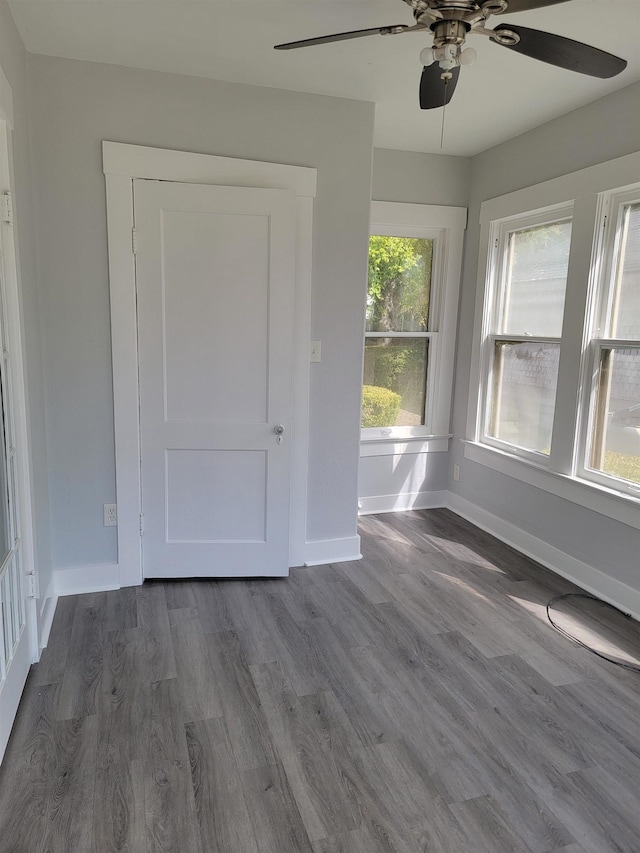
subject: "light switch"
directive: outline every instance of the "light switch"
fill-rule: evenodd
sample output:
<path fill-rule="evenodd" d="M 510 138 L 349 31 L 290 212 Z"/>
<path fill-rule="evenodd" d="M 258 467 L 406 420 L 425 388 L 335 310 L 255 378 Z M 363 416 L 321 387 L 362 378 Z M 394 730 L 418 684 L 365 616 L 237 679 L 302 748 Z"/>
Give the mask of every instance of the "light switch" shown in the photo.
<path fill-rule="evenodd" d="M 310 348 L 310 363 L 316 363 L 321 361 L 321 341 L 311 341 Z"/>

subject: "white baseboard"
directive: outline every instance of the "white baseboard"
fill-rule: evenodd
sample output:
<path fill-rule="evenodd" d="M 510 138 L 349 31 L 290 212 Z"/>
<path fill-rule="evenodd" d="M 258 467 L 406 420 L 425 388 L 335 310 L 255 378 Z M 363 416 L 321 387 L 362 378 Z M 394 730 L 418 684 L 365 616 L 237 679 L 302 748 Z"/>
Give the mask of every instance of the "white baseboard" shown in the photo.
<path fill-rule="evenodd" d="M 640 620 L 640 591 L 607 575 L 600 570 L 584 562 L 579 560 L 461 497 L 449 492 L 447 506 L 451 510 L 510 546 L 599 598 L 613 605 L 636 620 Z"/>
<path fill-rule="evenodd" d="M 47 646 L 49 637 L 55 614 L 58 598 L 56 590 L 54 573 L 51 577 L 45 596 L 41 599 L 38 617 L 38 641 L 39 651 L 41 651 Z"/>
<path fill-rule="evenodd" d="M 360 537 L 357 535 L 352 537 L 306 542 L 304 566 L 311 566 L 323 565 L 332 563 L 354 561 L 362 558 L 360 551 Z"/>
<path fill-rule="evenodd" d="M 54 588 L 57 596 L 62 596 L 118 589 L 120 588 L 120 568 L 118 564 L 104 564 L 60 569 L 54 570 Z"/>
<path fill-rule="evenodd" d="M 430 492 L 418 492 L 373 496 L 359 498 L 359 515 L 364 515 L 391 512 L 397 512 L 411 510 L 439 508 L 447 505 L 448 491 L 432 491 Z"/>

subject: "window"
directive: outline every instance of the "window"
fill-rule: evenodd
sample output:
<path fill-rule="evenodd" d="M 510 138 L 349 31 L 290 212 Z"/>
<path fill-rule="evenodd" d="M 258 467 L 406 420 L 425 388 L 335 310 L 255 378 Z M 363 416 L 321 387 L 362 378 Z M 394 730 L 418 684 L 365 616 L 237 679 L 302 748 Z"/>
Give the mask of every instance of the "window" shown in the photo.
<path fill-rule="evenodd" d="M 606 189 L 607 174 L 620 174 L 626 164 L 616 161 L 483 203 L 481 210 L 480 298 L 477 308 L 470 400 L 469 436 L 464 455 L 545 489 L 626 521 L 633 517 L 632 505 L 611 504 L 611 496 L 637 502 L 640 491 L 640 184 L 614 190 Z M 526 202 L 551 199 L 550 206 L 527 209 Z M 575 187 L 575 197 L 561 202 L 562 194 Z M 585 494 L 584 488 L 601 487 L 599 493 Z M 637 175 L 636 164 L 628 172 Z"/>
<path fill-rule="evenodd" d="M 496 274 L 486 351 L 489 378 L 484 437 L 488 442 L 504 443 L 524 454 L 549 456 L 551 444 L 571 231 L 570 208 L 526 218 L 518 222 L 508 221 L 500 224 L 494 243 L 496 251 Z"/>
<path fill-rule="evenodd" d="M 617 481 L 620 488 L 627 484 L 640 486 L 640 188 L 633 192 L 614 195 L 607 199 L 603 254 L 605 259 L 596 297 L 596 309 L 591 337 L 589 367 L 593 379 L 586 421 L 585 456 L 581 474 L 588 478 L 608 485 Z"/>
<path fill-rule="evenodd" d="M 463 232 L 466 219 L 465 209 L 373 202 L 366 305 L 362 415 L 362 438 L 366 440 L 422 438 L 448 434 L 456 318 Z"/>
<path fill-rule="evenodd" d="M 424 426 L 428 361 L 430 292 L 434 239 L 373 235 L 369 242 L 368 284 L 364 362 L 362 427 Z"/>

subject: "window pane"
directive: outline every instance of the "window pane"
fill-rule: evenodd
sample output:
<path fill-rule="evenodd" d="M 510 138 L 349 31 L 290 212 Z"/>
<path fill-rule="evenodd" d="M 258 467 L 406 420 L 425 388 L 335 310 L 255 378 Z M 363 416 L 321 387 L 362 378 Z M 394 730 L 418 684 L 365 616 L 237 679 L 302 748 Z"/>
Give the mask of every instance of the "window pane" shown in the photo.
<path fill-rule="evenodd" d="M 616 279 L 611 316 L 611 337 L 627 339 L 640 339 L 640 203 L 626 206 L 623 218 L 619 257 L 616 274 Z"/>
<path fill-rule="evenodd" d="M 366 312 L 366 331 L 383 332 L 387 331 L 404 332 L 428 331 L 429 304 L 433 247 L 433 240 L 426 239 L 385 236 L 371 236 L 369 247 L 368 290 Z"/>
<path fill-rule="evenodd" d="M 615 350 L 603 350 L 601 359 L 591 452 L 591 467 L 604 473 L 640 484 L 640 348 Z"/>
<path fill-rule="evenodd" d="M 10 523 L 9 512 L 9 486 L 7 474 L 6 443 L 6 415 L 4 401 L 2 392 L 0 387 L 0 565 L 6 558 L 13 546 Z"/>
<path fill-rule="evenodd" d="M 513 342 L 495 342 L 493 372 L 493 390 L 491 404 L 489 435 L 519 447 L 548 454 L 550 450 L 560 347 L 559 344 L 532 342 L 523 343 Z"/>
<path fill-rule="evenodd" d="M 561 335 L 571 233 L 571 220 L 542 225 L 513 232 L 509 235 L 506 267 L 501 332 L 509 334 L 557 337 Z"/>
<path fill-rule="evenodd" d="M 428 343 L 428 338 L 411 339 L 407 338 L 380 338 L 365 338 L 362 427 L 418 426 L 424 424 Z"/>

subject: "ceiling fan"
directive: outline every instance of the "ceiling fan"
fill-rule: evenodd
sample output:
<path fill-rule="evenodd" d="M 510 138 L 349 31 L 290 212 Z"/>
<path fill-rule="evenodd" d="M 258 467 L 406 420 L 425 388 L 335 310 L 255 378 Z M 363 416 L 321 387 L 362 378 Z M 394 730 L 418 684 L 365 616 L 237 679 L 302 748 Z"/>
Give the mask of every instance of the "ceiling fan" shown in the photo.
<path fill-rule="evenodd" d="M 475 60 L 475 49 L 464 47 L 468 34 L 486 35 L 493 43 L 538 60 L 563 68 L 599 78 L 609 78 L 621 73 L 628 64 L 625 60 L 596 48 L 568 38 L 525 27 L 502 23 L 490 30 L 486 25 L 490 16 L 509 12 L 516 13 L 557 4 L 568 0 L 404 0 L 413 10 L 415 25 L 400 24 L 339 33 L 276 45 L 276 50 L 287 50 L 374 35 L 397 35 L 412 32 L 430 31 L 433 35 L 433 45 L 422 50 L 419 57 L 423 67 L 419 90 L 420 107 L 425 110 L 445 106 L 451 99 L 457 84 L 461 65 L 471 65 Z"/>

